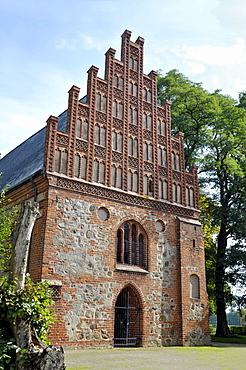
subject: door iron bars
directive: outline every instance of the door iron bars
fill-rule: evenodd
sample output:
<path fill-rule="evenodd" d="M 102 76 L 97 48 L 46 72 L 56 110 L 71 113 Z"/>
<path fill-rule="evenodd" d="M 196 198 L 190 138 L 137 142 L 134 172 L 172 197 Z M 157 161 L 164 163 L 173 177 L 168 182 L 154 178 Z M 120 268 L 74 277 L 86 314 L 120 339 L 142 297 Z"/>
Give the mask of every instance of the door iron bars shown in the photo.
<path fill-rule="evenodd" d="M 137 347 L 141 346 L 142 339 L 141 330 L 141 309 L 138 298 L 135 292 L 129 287 L 127 287 L 120 293 L 117 299 L 115 307 L 115 319 L 114 342 L 114 346 L 129 347 Z"/>

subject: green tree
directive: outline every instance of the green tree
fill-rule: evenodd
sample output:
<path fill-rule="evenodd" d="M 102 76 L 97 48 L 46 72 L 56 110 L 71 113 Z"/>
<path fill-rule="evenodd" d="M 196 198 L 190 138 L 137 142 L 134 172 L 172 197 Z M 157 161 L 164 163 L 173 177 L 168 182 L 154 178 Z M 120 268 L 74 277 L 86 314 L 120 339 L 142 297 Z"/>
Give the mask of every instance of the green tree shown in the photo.
<path fill-rule="evenodd" d="M 6 268 L 8 268 L 8 264 L 11 254 L 11 249 L 10 236 L 14 226 L 15 220 L 15 216 L 17 211 L 14 209 L 10 209 L 9 206 L 10 201 L 6 197 L 6 189 L 0 190 L 0 277 Z"/>
<path fill-rule="evenodd" d="M 185 155 L 186 167 L 190 167 L 191 165 L 196 163 L 205 147 L 209 133 L 209 128 L 217 113 L 218 108 L 214 96 L 203 89 L 202 84 L 193 82 L 176 70 L 172 70 L 164 76 L 158 75 L 157 83 L 158 87 L 158 98 L 162 104 L 165 100 L 172 102 L 172 126 L 173 134 L 180 132 L 184 133 Z"/>
<path fill-rule="evenodd" d="M 244 92 L 240 92 L 239 95 L 239 102 L 237 106 L 238 107 L 242 108 L 246 110 L 246 91 L 242 91 Z"/>
<path fill-rule="evenodd" d="M 26 276 L 25 283 L 21 289 L 16 288 L 19 283 L 18 279 L 11 279 L 10 264 L 12 246 L 11 241 L 12 241 L 11 234 L 15 226 L 16 210 L 9 207 L 10 203 L 6 196 L 6 189 L 1 191 L 0 196 L 0 293 L 0 369 L 16 369 L 16 362 L 22 368 L 30 362 L 34 355 L 31 352 L 31 339 L 26 344 L 20 339 L 26 336 L 17 329 L 20 322 L 24 322 L 23 328 L 25 328 L 30 338 L 36 338 L 36 344 L 44 345 L 39 339 L 45 342 L 51 324 L 54 321 L 52 311 L 49 307 L 52 303 L 51 296 L 52 292 L 48 283 L 44 282 L 33 283 L 28 275 Z M 38 355 L 36 346 L 36 356 Z"/>
<path fill-rule="evenodd" d="M 215 238 L 218 233 L 219 229 L 218 225 L 214 224 L 213 213 L 216 205 L 201 189 L 200 194 L 200 209 L 201 211 L 200 220 L 203 226 L 204 240 L 205 256 L 206 278 L 207 287 L 209 303 L 209 312 L 211 316 L 216 315 L 216 306 L 215 283 L 216 261 L 216 251 L 217 247 L 216 245 Z"/>
<path fill-rule="evenodd" d="M 204 90 L 201 83 L 195 83 L 191 81 L 176 70 L 172 70 L 165 76 L 158 76 L 158 91 L 161 102 L 166 99 L 172 102 L 172 125 L 175 132 L 180 131 L 184 132 L 185 138 L 185 158 L 188 166 L 195 160 L 200 166 L 200 183 L 213 203 L 212 216 L 214 225 L 218 225 L 217 246 L 215 261 L 215 284 L 217 316 L 217 336 L 230 336 L 225 313 L 228 287 L 228 282 L 232 282 L 238 274 L 238 254 L 242 255 L 240 269 L 244 264 L 244 244 L 246 237 L 246 180 L 246 164 L 245 160 L 246 146 L 246 111 L 240 107 L 236 106 L 237 102 L 228 96 L 222 95 L 219 90 L 211 94 Z"/>
<path fill-rule="evenodd" d="M 217 317 L 217 336 L 230 336 L 227 324 L 225 311 L 226 307 L 225 287 L 227 282 L 232 282 L 232 276 L 236 274 L 237 259 L 231 257 L 244 251 L 240 246 L 246 237 L 246 229 L 245 224 L 246 220 L 245 205 L 246 199 L 245 182 L 246 178 L 245 163 L 246 139 L 246 116 L 244 111 L 235 107 L 235 101 L 229 97 L 217 92 L 213 94 L 217 101 L 219 108 L 216 118 L 210 127 L 210 136 L 209 140 L 206 144 L 206 153 L 201 159 L 201 167 L 204 173 L 203 181 L 208 184 L 213 186 L 212 196 L 218 205 L 214 212 L 214 218 L 220 224 L 217 242 L 216 271 L 215 277 L 216 295 Z M 228 245 L 228 239 L 237 241 L 232 245 Z M 225 273 L 228 267 L 230 270 L 230 274 Z"/>

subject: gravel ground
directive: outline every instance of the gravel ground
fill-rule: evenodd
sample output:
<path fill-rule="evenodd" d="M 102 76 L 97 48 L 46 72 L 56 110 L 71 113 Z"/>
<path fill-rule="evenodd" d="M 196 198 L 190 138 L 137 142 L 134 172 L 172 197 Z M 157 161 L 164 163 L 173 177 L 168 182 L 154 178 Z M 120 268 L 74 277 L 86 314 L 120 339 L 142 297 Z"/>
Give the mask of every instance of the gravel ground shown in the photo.
<path fill-rule="evenodd" d="M 178 369 L 191 370 L 232 369 L 234 370 L 239 369 L 246 370 L 246 350 L 245 345 L 218 343 L 213 343 L 212 347 L 166 347 L 156 348 L 106 349 L 92 349 L 70 350 L 65 350 L 65 362 L 68 370 L 88 369 L 95 370 L 162 370 L 174 370 Z"/>

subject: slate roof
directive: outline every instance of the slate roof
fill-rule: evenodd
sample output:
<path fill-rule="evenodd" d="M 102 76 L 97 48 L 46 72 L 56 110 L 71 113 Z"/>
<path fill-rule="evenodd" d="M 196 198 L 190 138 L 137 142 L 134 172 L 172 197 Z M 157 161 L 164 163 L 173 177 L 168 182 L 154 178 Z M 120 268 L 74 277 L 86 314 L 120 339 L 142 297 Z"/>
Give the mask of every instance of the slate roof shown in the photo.
<path fill-rule="evenodd" d="M 7 186 L 11 189 L 23 183 L 28 180 L 33 176 L 43 170 L 44 154 L 45 137 L 46 131 L 46 127 L 44 127 L 14 149 L 5 156 L 0 160 L 0 175 L 2 172 L 2 176 L 0 178 L 0 190 Z M 58 130 L 66 133 L 67 111 L 66 110 L 58 116 Z M 86 96 L 85 96 L 78 101 L 86 103 Z"/>
<path fill-rule="evenodd" d="M 44 153 L 45 137 L 46 131 L 46 127 L 44 127 L 14 149 L 5 156 L 0 160 L 0 172 L 2 175 L 0 178 L 0 189 L 4 188 L 8 185 L 10 189 L 21 184 L 39 172 L 43 171 Z M 66 126 L 67 110 L 58 116 L 58 130 L 65 132 L 66 130 Z"/>

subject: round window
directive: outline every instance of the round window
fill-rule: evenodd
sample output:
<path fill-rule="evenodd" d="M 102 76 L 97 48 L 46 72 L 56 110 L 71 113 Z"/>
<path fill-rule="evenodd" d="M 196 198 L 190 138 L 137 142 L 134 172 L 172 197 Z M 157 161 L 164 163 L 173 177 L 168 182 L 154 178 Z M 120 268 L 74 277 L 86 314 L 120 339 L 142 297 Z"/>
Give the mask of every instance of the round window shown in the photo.
<path fill-rule="evenodd" d="M 102 207 L 98 209 L 98 216 L 100 220 L 104 221 L 108 219 L 109 217 L 109 213 L 107 209 L 103 207 Z"/>
<path fill-rule="evenodd" d="M 156 231 L 161 232 L 165 230 L 165 225 L 163 221 L 159 220 L 157 220 L 155 224 Z"/>

